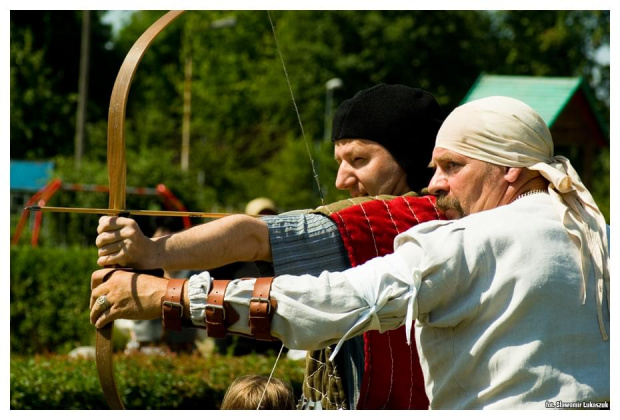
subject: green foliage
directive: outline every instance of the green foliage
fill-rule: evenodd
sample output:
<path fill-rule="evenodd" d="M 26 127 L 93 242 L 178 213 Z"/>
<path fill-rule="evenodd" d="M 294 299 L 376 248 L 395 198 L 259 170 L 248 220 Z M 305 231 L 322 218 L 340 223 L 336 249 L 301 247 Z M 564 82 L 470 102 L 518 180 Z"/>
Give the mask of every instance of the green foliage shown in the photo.
<path fill-rule="evenodd" d="M 21 354 L 30 354 L 46 352 L 67 352 L 77 346 L 91 344 L 94 338 L 94 330 L 89 320 L 90 274 L 97 269 L 96 262 L 97 253 L 95 247 L 87 248 L 74 247 L 66 248 L 33 248 L 29 246 L 11 247 L 10 260 L 10 351 Z"/>
<path fill-rule="evenodd" d="M 276 357 L 262 355 L 232 356 L 211 355 L 207 357 L 169 354 L 165 356 L 141 355 L 124 356 L 118 355 L 114 358 L 117 386 L 127 409 L 218 409 L 228 387 L 236 377 L 252 373 L 269 375 Z M 66 356 L 37 356 L 33 358 L 15 357 L 10 360 L 10 409 L 79 409 L 83 410 L 107 408 L 98 380 L 94 360 L 72 359 Z M 284 357 L 279 360 L 274 376 L 289 381 L 293 386 L 296 395 L 300 396 L 305 362 L 288 360 Z"/>
<path fill-rule="evenodd" d="M 96 250 L 92 248 L 35 248 L 25 246 L 11 248 L 10 314 L 11 386 L 11 409 L 102 409 L 107 407 L 101 392 L 94 360 L 72 359 L 67 356 L 49 356 L 50 353 L 66 353 L 75 347 L 94 344 L 94 328 L 89 322 L 90 274 L 95 270 Z M 269 374 L 274 362 L 274 355 L 253 355 L 241 357 L 229 357 L 213 354 L 205 358 L 197 356 L 183 356 L 171 354 L 164 357 L 115 355 L 118 387 L 128 408 L 139 409 L 167 409 L 172 408 L 217 409 L 227 388 L 235 377 L 249 373 Z M 291 381 L 299 396 L 301 390 L 304 361 L 279 360 L 275 376 Z M 113 336 L 115 350 L 122 350 L 126 344 L 122 335 Z M 35 358 L 24 356 L 38 354 Z"/>
<path fill-rule="evenodd" d="M 336 168 L 331 161 L 331 144 L 316 145 L 324 136 L 325 83 L 334 76 L 343 80 L 343 87 L 334 91 L 334 108 L 358 91 L 378 83 L 401 83 L 426 89 L 435 95 L 447 115 L 458 104 L 481 73 L 585 77 L 599 101 L 599 112 L 608 124 L 610 65 L 595 61 L 594 50 L 610 43 L 610 11 L 430 11 L 426 10 L 318 11 L 242 11 L 203 10 L 184 13 L 158 36 L 143 58 L 133 80 L 126 113 L 127 184 L 133 186 L 167 185 L 191 210 L 241 211 L 247 202 L 259 195 L 273 198 L 282 210 L 319 206 L 317 189 L 303 139 L 307 138 L 326 199 L 344 197 L 332 186 Z M 160 11 L 138 11 L 112 41 L 109 27 L 93 18 L 93 46 L 84 169 L 77 170 L 71 165 L 79 51 L 77 43 L 82 14 L 69 11 L 11 12 L 11 159 L 56 158 L 59 177 L 76 182 L 107 184 L 106 157 L 106 112 L 113 81 L 122 59 L 145 29 L 164 13 Z M 180 170 L 185 87 L 191 87 L 190 142 L 190 164 L 187 173 Z M 81 232 L 92 232 L 92 222 L 63 222 L 70 230 L 53 240 L 62 243 L 93 243 Z M 86 206 L 96 200 L 90 194 L 70 194 L 61 200 L 71 206 Z M 128 197 L 128 207 L 155 207 L 157 202 Z M 224 18 L 235 18 L 235 26 L 217 27 L 215 23 Z M 601 172 L 601 187 L 609 185 L 607 173 Z M 186 65 L 191 58 L 192 77 L 186 77 Z M 272 34 L 273 22 L 280 52 Z M 286 64 L 286 79 L 279 53 Z M 68 43 L 75 46 L 63 54 Z M 293 105 L 289 83 L 296 101 Z M 603 199 L 610 193 L 600 190 Z"/>
<path fill-rule="evenodd" d="M 82 18 L 84 14 L 80 11 L 62 10 L 52 11 L 12 10 L 10 18 L 11 41 L 10 45 L 11 121 L 11 158 L 44 159 L 56 154 L 71 155 L 73 148 L 75 129 Z M 91 11 L 91 56 L 94 62 L 90 67 L 90 81 L 88 111 L 89 122 L 106 120 L 109 97 L 114 79 L 115 71 L 120 65 L 122 56 L 104 47 L 110 36 L 109 27 L 100 23 L 99 18 L 101 12 Z"/>
<path fill-rule="evenodd" d="M 333 157 L 333 147 L 331 142 L 318 143 L 314 142 L 306 144 L 300 139 L 288 139 L 281 150 L 272 159 L 267 178 L 266 189 L 270 196 L 279 197 L 278 204 L 282 209 L 291 209 L 314 208 L 321 204 L 319 189 L 313 171 L 313 165 L 319 179 L 321 187 L 321 192 L 326 203 L 346 198 L 344 193 L 333 188 L 337 166 Z M 313 157 L 313 164 L 308 157 L 308 149 Z M 283 184 L 283 178 L 289 181 Z"/>
<path fill-rule="evenodd" d="M 609 15 L 601 11 L 586 12 L 582 11 L 506 11 L 496 12 L 494 16 L 497 20 L 495 24 L 502 28 L 499 38 L 500 45 L 505 53 L 503 69 L 518 74 L 570 76 L 587 73 L 588 49 L 597 48 L 609 41 Z M 585 32 L 588 36 L 584 37 Z"/>
<path fill-rule="evenodd" d="M 37 158 L 42 153 L 40 149 L 51 146 L 34 141 L 57 136 L 62 133 L 63 119 L 67 118 L 75 105 L 68 95 L 60 95 L 54 91 L 54 83 L 58 76 L 45 64 L 44 50 L 35 50 L 32 29 L 25 28 L 14 35 L 11 51 L 11 119 L 11 150 L 15 153 L 31 159 Z M 29 114 L 35 110 L 46 116 L 45 120 L 32 124 Z M 58 151 L 67 151 L 67 144 L 59 145 Z M 48 139 L 45 143 L 50 144 Z M 27 145 L 36 146 L 31 148 Z"/>

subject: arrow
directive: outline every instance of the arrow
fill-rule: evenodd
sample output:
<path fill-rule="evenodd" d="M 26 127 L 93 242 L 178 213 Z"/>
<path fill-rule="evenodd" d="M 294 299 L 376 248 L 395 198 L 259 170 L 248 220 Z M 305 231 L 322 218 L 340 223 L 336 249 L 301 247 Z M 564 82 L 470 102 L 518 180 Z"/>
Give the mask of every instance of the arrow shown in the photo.
<path fill-rule="evenodd" d="M 147 210 L 121 210 L 102 208 L 75 208 L 59 207 L 37 206 L 29 206 L 24 209 L 28 211 L 41 212 L 72 213 L 92 214 L 122 216 L 158 216 L 181 217 L 209 218 L 214 219 L 221 218 L 232 214 L 226 213 L 188 212 L 186 211 L 169 211 Z"/>

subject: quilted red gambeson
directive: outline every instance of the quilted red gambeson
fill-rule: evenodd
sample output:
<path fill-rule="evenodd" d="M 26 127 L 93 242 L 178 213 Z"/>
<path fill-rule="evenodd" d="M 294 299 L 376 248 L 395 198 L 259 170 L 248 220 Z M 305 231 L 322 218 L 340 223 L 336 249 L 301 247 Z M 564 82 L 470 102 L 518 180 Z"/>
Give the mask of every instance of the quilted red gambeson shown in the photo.
<path fill-rule="evenodd" d="M 415 344 L 407 345 L 404 326 L 395 330 L 382 333 L 371 331 L 364 334 L 365 363 L 360 398 L 356 409 L 427 409 L 429 404 L 424 387 L 424 381 Z M 355 205 L 329 215 L 338 226 L 352 266 L 360 265 L 372 258 L 392 253 L 394 240 L 397 235 L 422 222 L 440 219 L 440 214 L 435 205 L 435 196 L 403 196 L 388 200 L 374 200 Z"/>

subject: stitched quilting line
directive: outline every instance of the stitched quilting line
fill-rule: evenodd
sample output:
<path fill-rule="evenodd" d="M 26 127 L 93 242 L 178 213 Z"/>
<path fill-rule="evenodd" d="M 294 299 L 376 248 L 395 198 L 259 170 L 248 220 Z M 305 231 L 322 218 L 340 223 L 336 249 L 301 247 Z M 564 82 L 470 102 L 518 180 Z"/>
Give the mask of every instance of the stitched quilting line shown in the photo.
<path fill-rule="evenodd" d="M 417 224 L 421 223 L 417 216 L 415 212 L 411 206 L 409 202 L 405 197 L 401 197 L 404 201 L 415 219 L 416 219 Z"/>
<path fill-rule="evenodd" d="M 394 379 L 394 362 L 393 351 L 391 341 L 391 334 L 387 334 L 388 341 L 388 345 L 390 357 L 391 364 L 390 373 L 390 386 L 386 400 L 382 408 L 385 409 L 390 400 L 392 392 Z"/>
<path fill-rule="evenodd" d="M 413 379 L 413 354 L 412 349 L 413 348 L 409 347 L 409 367 L 411 379 L 410 384 L 410 388 L 408 406 L 410 408 L 412 404 L 413 396 L 414 392 Z M 417 223 L 419 224 L 420 222 L 414 210 L 411 206 L 408 200 L 404 196 L 402 198 L 411 212 Z M 384 201 L 385 206 L 388 213 L 394 224 L 394 226 L 398 234 L 401 234 L 397 226 L 389 208 L 389 203 Z M 427 200 L 432 204 L 438 217 L 440 217 L 436 207 L 427 195 Z M 390 385 L 393 386 L 393 370 L 392 373 L 392 380 Z M 391 349 L 391 341 L 390 344 L 390 353 L 392 356 Z M 391 387 L 390 389 L 390 395 L 391 393 Z"/>
<path fill-rule="evenodd" d="M 370 220 L 363 206 L 360 202 L 359 206 L 362 211 L 370 230 L 371 238 L 373 239 L 374 249 L 375 247 L 376 256 L 379 256 L 379 253 L 374 233 Z"/>
<path fill-rule="evenodd" d="M 332 214 L 336 214 L 340 220 L 345 230 L 346 235 L 349 239 L 351 241 L 353 240 L 351 236 L 351 234 L 345 220 L 339 212 L 336 212 Z M 367 398 L 369 393 L 365 391 L 363 406 L 365 406 Z M 348 200 L 354 203 L 354 201 L 350 199 Z M 375 250 L 377 250 L 376 243 L 375 244 Z M 321 392 L 317 390 L 318 393 L 321 394 Z M 372 228 L 371 230 L 371 237 L 372 235 Z M 329 401 L 329 400 L 326 396 L 325 398 Z M 317 361 L 320 363 L 325 364 L 319 361 Z M 312 388 L 309 384 L 307 385 Z M 373 242 L 374 240 L 374 235 L 373 237 Z M 359 204 L 360 206 L 361 208 L 361 204 Z M 370 228 L 370 223 L 369 226 Z"/>
<path fill-rule="evenodd" d="M 435 211 L 436 215 L 438 219 L 441 218 L 440 214 L 437 207 L 435 203 L 433 203 L 429 196 L 425 196 L 425 197 L 433 207 Z"/>
<path fill-rule="evenodd" d="M 386 408 L 391 398 L 393 388 L 394 384 L 394 358 L 392 346 L 391 341 L 391 334 L 388 334 L 388 340 L 389 352 L 391 361 L 390 378 L 390 386 L 386 400 L 382 408 Z M 388 202 L 384 200 L 380 200 L 384 206 L 387 212 L 397 234 L 400 234 L 400 231 L 390 210 L 390 207 Z"/>
<path fill-rule="evenodd" d="M 388 202 L 384 200 L 380 200 L 383 204 L 393 224 L 394 228 L 398 235 L 400 232 L 398 228 L 394 218 L 390 210 Z"/>
<path fill-rule="evenodd" d="M 362 204 L 360 202 L 359 206 L 368 224 L 369 229 L 370 231 L 370 235 L 373 240 L 373 244 L 375 248 L 375 255 L 379 257 L 379 253 L 374 233 L 373 228 L 366 212 Z M 369 371 L 369 375 L 368 390 L 372 389 L 371 383 L 370 382 L 371 377 L 372 379 L 372 375 Z M 370 392 L 366 392 L 365 400 L 366 400 Z M 372 360 L 372 355 L 369 355 L 369 360 Z"/>
<path fill-rule="evenodd" d="M 351 242 L 352 240 L 352 238 L 349 230 L 344 219 L 340 213 L 335 213 L 339 218 L 341 222 L 345 229 L 346 235 Z"/>

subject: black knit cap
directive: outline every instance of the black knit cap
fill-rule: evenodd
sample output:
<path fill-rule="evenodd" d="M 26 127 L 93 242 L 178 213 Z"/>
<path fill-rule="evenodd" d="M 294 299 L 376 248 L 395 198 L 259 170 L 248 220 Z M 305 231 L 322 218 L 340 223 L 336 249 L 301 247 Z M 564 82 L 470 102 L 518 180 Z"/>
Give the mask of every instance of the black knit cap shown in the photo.
<path fill-rule="evenodd" d="M 364 139 L 373 141 L 385 147 L 407 174 L 407 184 L 412 191 L 419 191 L 427 186 L 433 173 L 428 167 L 431 158 L 436 136 L 443 119 L 441 110 L 434 97 L 426 91 L 402 85 L 393 85 L 381 84 L 359 92 L 352 98 L 342 102 L 335 114 L 332 129 L 332 141 L 344 139 Z"/>

